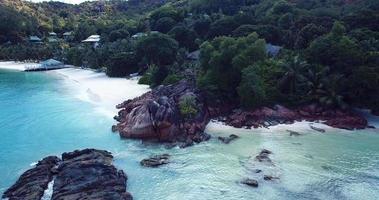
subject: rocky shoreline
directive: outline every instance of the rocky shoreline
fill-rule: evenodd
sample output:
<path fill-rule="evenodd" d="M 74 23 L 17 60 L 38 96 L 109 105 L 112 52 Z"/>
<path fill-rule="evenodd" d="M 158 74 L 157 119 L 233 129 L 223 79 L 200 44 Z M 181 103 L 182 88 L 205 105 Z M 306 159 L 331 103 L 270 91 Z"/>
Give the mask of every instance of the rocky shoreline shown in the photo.
<path fill-rule="evenodd" d="M 326 108 L 316 104 L 308 104 L 310 105 L 301 106 L 296 108 L 290 109 L 281 105 L 277 105 L 271 108 L 269 107 L 264 107 L 249 111 L 237 109 L 226 115 L 221 115 L 225 117 L 218 117 L 216 118 L 228 125 L 238 128 L 252 128 L 267 127 L 282 124 L 292 124 L 297 121 L 302 121 L 319 122 L 335 128 L 350 130 L 368 128 L 368 122 L 363 116 L 351 110 L 332 109 Z"/>
<path fill-rule="evenodd" d="M 326 108 L 317 104 L 303 105 L 292 109 L 279 105 L 251 110 L 234 109 L 231 105 L 220 106 L 216 108 L 208 106 L 202 93 L 196 87 L 196 83 L 189 81 L 183 80 L 174 85 L 164 86 L 160 86 L 145 94 L 132 100 L 128 100 L 116 106 L 120 110 L 118 114 L 115 118 L 119 123 L 113 126 L 112 130 L 119 133 L 121 137 L 134 139 L 151 140 L 163 143 L 169 143 L 182 147 L 186 147 L 209 139 L 210 137 L 204 130 L 211 118 L 216 119 L 236 128 L 252 128 L 267 127 L 282 124 L 291 124 L 297 121 L 302 121 L 319 122 L 335 128 L 350 130 L 368 128 L 368 122 L 363 116 L 351 110 L 334 109 Z M 190 97 L 194 99 L 196 107 L 196 114 L 189 117 L 182 114 L 180 109 L 180 105 L 182 98 Z"/>
<path fill-rule="evenodd" d="M 126 191 L 127 176 L 122 170 L 118 170 L 112 165 L 113 157 L 110 152 L 93 149 L 85 149 L 62 154 L 62 157 L 52 156 L 47 157 L 38 162 L 35 167 L 23 173 L 15 184 L 5 191 L 2 197 L 11 200 L 41 200 L 45 194 L 49 184 L 53 183 L 51 200 L 72 199 L 80 200 L 91 199 L 109 199 L 132 200 L 131 194 Z"/>

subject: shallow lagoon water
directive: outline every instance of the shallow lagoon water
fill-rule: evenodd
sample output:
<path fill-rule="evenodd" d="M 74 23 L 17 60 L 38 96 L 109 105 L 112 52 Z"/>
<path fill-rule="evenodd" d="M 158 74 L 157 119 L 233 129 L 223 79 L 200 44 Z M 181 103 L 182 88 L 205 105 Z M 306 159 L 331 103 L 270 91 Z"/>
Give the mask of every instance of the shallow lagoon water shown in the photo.
<path fill-rule="evenodd" d="M 210 141 L 185 149 L 174 148 L 168 149 L 158 145 L 142 143 L 138 141 L 120 139 L 117 134 L 111 133 L 110 128 L 114 121 L 103 109 L 101 104 L 83 100 L 81 90 L 77 90 L 78 84 L 54 73 L 28 73 L 5 70 L 0 71 L 0 193 L 16 181 L 19 176 L 39 159 L 49 155 L 58 155 L 63 152 L 84 148 L 98 148 L 110 151 L 115 155 L 115 164 L 129 175 L 128 190 L 137 200 L 216 199 L 365 199 L 379 199 L 379 130 L 347 131 L 316 125 L 327 129 L 327 133 L 323 134 L 310 130 L 307 121 L 288 126 L 281 125 L 267 129 L 248 130 L 231 128 L 216 122 L 209 123 L 206 131 L 214 136 Z M 172 155 L 172 164 L 153 169 L 140 167 L 139 161 L 148 156 L 161 153 L 168 153 Z M 253 159 L 263 147 L 272 151 L 273 165 L 259 163 Z M 226 146 L 217 140 L 217 136 L 226 136 L 233 133 L 242 137 Z M 259 188 L 250 188 L 239 183 L 245 177 L 256 178 L 259 182 Z M 263 181 L 263 174 L 279 176 L 281 180 Z M 290 137 L 287 129 L 298 131 L 304 135 L 297 137 Z M 262 169 L 263 173 L 256 174 L 255 169 Z M 123 87 L 136 89 L 131 84 Z"/>

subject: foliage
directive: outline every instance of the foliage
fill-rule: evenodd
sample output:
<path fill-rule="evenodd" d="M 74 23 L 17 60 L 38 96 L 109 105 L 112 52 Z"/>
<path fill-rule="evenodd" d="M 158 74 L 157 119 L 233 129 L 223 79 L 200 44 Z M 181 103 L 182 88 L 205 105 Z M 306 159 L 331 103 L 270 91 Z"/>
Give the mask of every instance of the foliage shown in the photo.
<path fill-rule="evenodd" d="M 237 38 L 225 37 L 216 38 L 213 41 L 204 43 L 201 47 L 201 64 L 202 72 L 198 80 L 199 87 L 205 90 L 212 100 L 221 100 L 232 101 L 237 94 L 236 89 L 241 80 L 241 70 L 257 62 L 266 58 L 265 44 L 264 40 L 259 39 L 257 34 L 253 33 L 246 37 Z"/>
<path fill-rule="evenodd" d="M 168 65 L 172 64 L 175 60 L 178 48 L 178 43 L 173 39 L 167 35 L 163 34 L 155 33 L 141 39 L 137 44 L 136 48 L 136 52 L 137 56 L 142 58 L 146 60 L 150 64 L 155 64 L 159 66 Z"/>
<path fill-rule="evenodd" d="M 196 102 L 196 97 L 191 95 L 184 95 L 186 96 L 182 96 L 179 102 L 179 108 L 181 115 L 185 117 L 186 118 L 190 118 L 196 115 L 198 111 L 197 109 Z"/>
<path fill-rule="evenodd" d="M 242 79 L 237 89 L 238 90 L 239 98 L 240 96 L 241 105 L 248 108 L 257 107 L 263 105 L 267 103 L 266 98 L 266 92 L 264 87 L 264 83 L 261 77 L 257 75 L 255 71 L 256 71 L 254 66 L 250 66 L 242 70 Z"/>

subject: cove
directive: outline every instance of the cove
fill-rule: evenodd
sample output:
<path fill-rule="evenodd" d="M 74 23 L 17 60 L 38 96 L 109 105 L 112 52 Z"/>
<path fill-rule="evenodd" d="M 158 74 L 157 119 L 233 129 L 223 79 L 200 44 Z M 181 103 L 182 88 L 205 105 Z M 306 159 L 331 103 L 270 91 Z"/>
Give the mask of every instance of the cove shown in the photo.
<path fill-rule="evenodd" d="M 96 91 L 89 93 L 90 99 L 81 98 L 83 93 L 78 92 L 78 84 L 66 77 L 48 73 L 27 73 L 0 69 L 0 193 L 16 181 L 20 174 L 31 167 L 34 162 L 48 155 L 58 155 L 66 151 L 85 148 L 96 148 L 108 150 L 114 154 L 117 167 L 124 170 L 128 175 L 128 191 L 137 199 L 169 199 L 300 199 L 363 199 L 379 199 L 379 130 L 369 129 L 358 131 L 347 131 L 324 127 L 328 132 L 324 134 L 311 130 L 306 122 L 286 126 L 281 125 L 266 129 L 245 130 L 228 127 L 216 122 L 211 122 L 205 130 L 213 136 L 211 140 L 185 149 L 166 149 L 162 146 L 153 144 L 144 144 L 139 141 L 120 139 L 118 135 L 111 132 L 110 127 L 114 122 L 108 111 L 108 105 L 104 108 L 97 101 Z M 166 153 L 172 154 L 172 163 L 155 169 L 141 167 L 139 161 L 151 155 Z M 269 149 L 273 152 L 272 159 L 274 165 L 268 165 L 256 162 L 253 158 L 264 148 Z M 259 188 L 250 188 L 238 182 L 247 177 L 257 179 L 260 183 Z M 235 134 L 241 137 L 227 145 L 217 140 L 217 136 L 226 136 Z M 281 177 L 279 181 L 264 181 L 262 175 L 254 172 L 260 168 L 264 173 Z M 290 137 L 286 129 L 297 130 L 305 135 L 297 137 Z M 135 90 L 134 85 L 123 85 L 126 89 Z"/>

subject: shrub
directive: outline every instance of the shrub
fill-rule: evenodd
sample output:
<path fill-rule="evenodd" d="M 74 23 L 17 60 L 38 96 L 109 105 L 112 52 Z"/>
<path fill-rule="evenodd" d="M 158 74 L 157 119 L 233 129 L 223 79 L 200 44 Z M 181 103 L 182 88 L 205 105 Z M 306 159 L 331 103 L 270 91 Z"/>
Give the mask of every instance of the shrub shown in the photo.
<path fill-rule="evenodd" d="M 186 118 L 190 118 L 196 115 L 198 111 L 196 107 L 196 99 L 194 96 L 190 95 L 186 95 L 181 98 L 179 102 L 179 107 L 181 115 Z"/>

